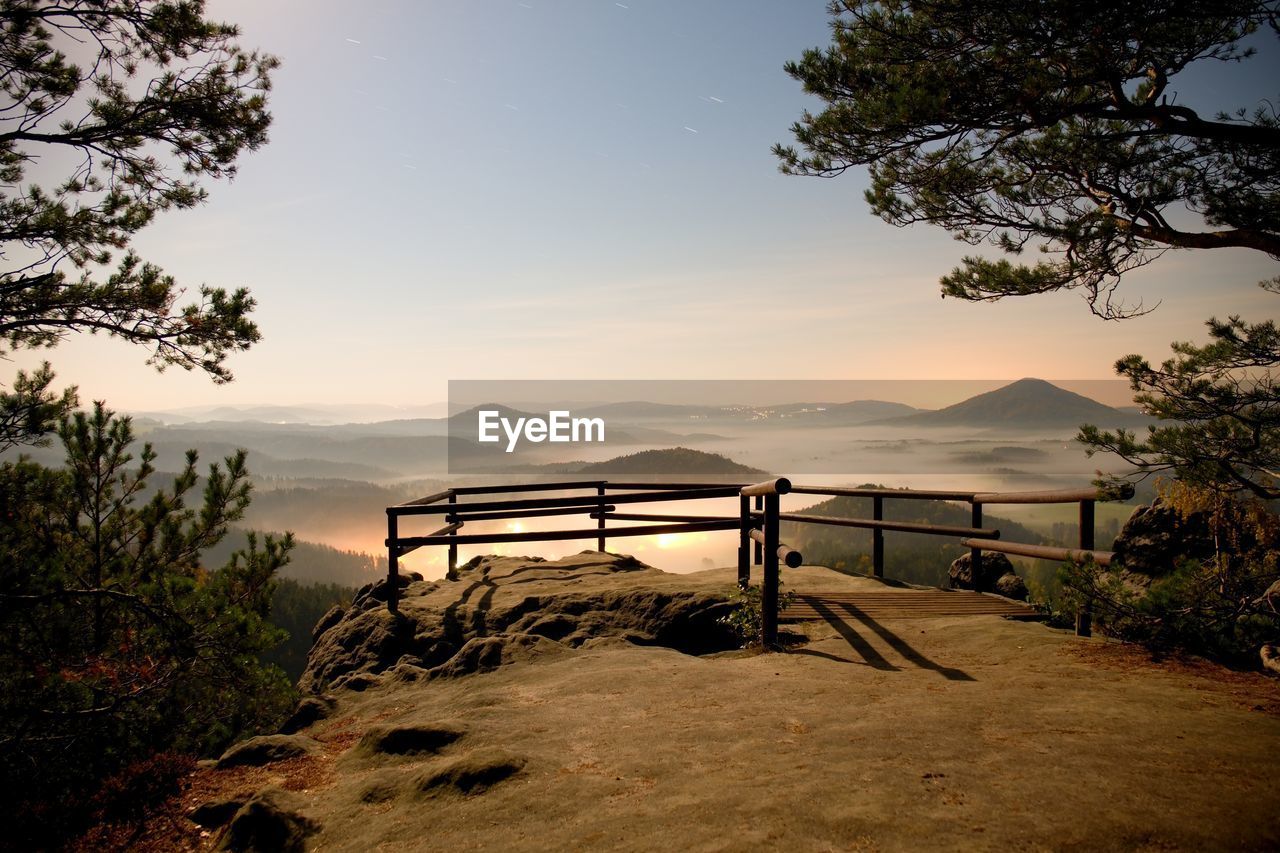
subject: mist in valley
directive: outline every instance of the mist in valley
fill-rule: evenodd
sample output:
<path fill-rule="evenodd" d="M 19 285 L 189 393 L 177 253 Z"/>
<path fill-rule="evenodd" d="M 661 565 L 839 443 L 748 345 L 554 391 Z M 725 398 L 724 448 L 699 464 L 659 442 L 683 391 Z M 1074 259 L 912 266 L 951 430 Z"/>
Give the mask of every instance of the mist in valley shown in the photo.
<path fill-rule="evenodd" d="M 857 404 L 807 404 L 700 407 L 638 403 L 609 405 L 605 442 L 572 444 L 526 443 L 510 455 L 500 446 L 479 446 L 467 412 L 444 417 L 319 424 L 302 422 L 312 412 L 275 407 L 276 422 L 248 420 L 198 421 L 157 412 L 135 420 L 140 439 L 154 445 L 159 471 L 178 471 L 189 447 L 199 450 L 201 471 L 241 447 L 248 449 L 255 496 L 241 527 L 261 531 L 292 531 L 299 540 L 336 550 L 296 552 L 287 577 L 362 585 L 385 571 L 386 507 L 452 486 L 573 480 L 739 482 L 781 474 L 803 484 L 973 491 L 1021 491 L 1085 486 L 1099 474 L 1123 471 L 1115 459 L 1088 458 L 1074 438 L 1074 426 L 1047 426 L 1007 417 L 993 425 L 928 426 L 905 421 L 932 413 L 901 404 L 864 400 Z M 607 545 L 670 572 L 688 572 L 735 562 L 736 532 L 612 538 Z M 1075 544 L 1075 506 L 1000 506 L 998 518 L 1024 527 L 1045 543 Z M 595 547 L 594 535 L 581 540 L 460 546 L 460 560 L 487 553 L 556 557 Z M 465 533 L 595 528 L 595 520 L 585 515 L 468 523 Z M 738 512 L 734 498 L 644 505 L 643 512 L 730 515 Z M 811 549 L 811 557 L 854 571 L 870 546 L 854 536 L 838 548 Z M 446 572 L 445 548 L 422 548 L 401 560 L 405 568 L 435 579 Z M 1136 501 L 1098 505 L 1099 547 L 1105 547 Z M 889 575 L 902 560 L 919 561 L 920 538 L 898 534 L 887 539 Z M 816 496 L 792 494 L 783 499 L 783 511 L 799 512 L 821 502 Z M 400 534 L 425 534 L 442 525 L 440 516 L 423 516 Z M 955 543 L 935 541 L 937 577 L 943 577 Z M 40 462 L 57 463 L 60 451 L 55 447 L 31 451 Z M 887 502 L 917 512 L 919 502 Z M 918 580 L 932 582 L 913 568 Z"/>

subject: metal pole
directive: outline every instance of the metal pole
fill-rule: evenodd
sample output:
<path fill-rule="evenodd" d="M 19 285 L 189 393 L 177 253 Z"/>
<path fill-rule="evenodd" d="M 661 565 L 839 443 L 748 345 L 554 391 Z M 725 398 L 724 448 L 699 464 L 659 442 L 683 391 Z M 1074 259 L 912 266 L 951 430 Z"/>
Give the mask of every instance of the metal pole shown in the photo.
<path fill-rule="evenodd" d="M 1079 545 L 1081 550 L 1093 550 L 1095 542 L 1094 538 L 1095 518 L 1095 503 L 1091 500 L 1081 500 L 1079 514 Z M 1076 614 L 1076 636 L 1091 637 L 1092 610 L 1091 601 L 1085 600 Z"/>
<path fill-rule="evenodd" d="M 779 497 L 776 493 L 764 496 L 764 510 L 763 577 L 761 603 L 762 642 L 765 648 L 774 648 L 777 644 L 777 627 L 779 588 Z"/>
<path fill-rule="evenodd" d="M 398 535 L 398 516 L 388 509 L 388 531 L 387 542 L 388 552 L 387 603 L 389 612 L 395 613 L 397 609 L 398 577 L 398 563 L 399 549 L 397 541 Z"/>
<path fill-rule="evenodd" d="M 873 529 L 873 573 L 876 578 L 884 578 L 884 534 L 882 529 Z M 883 498 L 879 496 L 873 496 L 873 520 L 879 521 L 883 519 Z"/>
<path fill-rule="evenodd" d="M 750 581 L 750 559 L 752 542 L 749 533 L 752 528 L 750 509 L 750 498 L 741 495 L 739 508 L 740 518 L 740 534 L 738 550 L 737 579 L 738 588 L 745 590 L 749 585 Z"/>
<path fill-rule="evenodd" d="M 975 589 L 977 586 L 978 579 L 982 570 L 981 562 L 982 556 L 982 551 L 978 548 L 970 548 L 971 564 L 971 577 L 973 578 Z M 983 513 L 982 504 L 974 500 L 971 504 L 971 527 L 976 529 L 981 528 L 983 517 Z"/>
<path fill-rule="evenodd" d="M 597 486 L 597 494 L 599 497 L 599 512 L 597 528 L 602 531 L 606 528 L 605 505 L 605 501 L 604 497 L 606 492 L 606 487 L 602 484 Z M 606 549 L 606 537 L 602 532 L 597 539 L 597 550 L 603 553 Z"/>
<path fill-rule="evenodd" d="M 763 561 L 763 546 L 757 542 L 754 548 L 754 565 L 761 565 Z M 763 496 L 756 496 L 754 499 L 754 509 L 758 512 L 763 511 L 764 505 L 764 500 Z"/>
<path fill-rule="evenodd" d="M 456 542 L 451 542 L 448 548 L 448 568 L 446 577 L 449 579 L 454 579 L 456 574 L 458 550 Z M 457 500 L 456 494 L 451 489 L 448 498 L 448 503 L 452 506 L 456 506 Z M 450 533 L 451 536 L 456 536 L 456 530 Z"/>

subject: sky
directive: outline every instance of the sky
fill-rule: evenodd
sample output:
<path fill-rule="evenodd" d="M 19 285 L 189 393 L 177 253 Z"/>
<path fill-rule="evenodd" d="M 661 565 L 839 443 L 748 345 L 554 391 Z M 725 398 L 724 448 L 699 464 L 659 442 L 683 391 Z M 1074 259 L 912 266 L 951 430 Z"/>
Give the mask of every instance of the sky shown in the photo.
<path fill-rule="evenodd" d="M 16 357 L 20 368 L 49 357 L 63 382 L 79 384 L 82 400 L 105 399 L 117 410 L 147 411 L 206 405 L 341 403 L 419 405 L 445 400 L 449 379 L 1111 379 L 1114 360 L 1132 351 L 1163 359 L 1172 340 L 1201 339 L 1205 318 L 1235 313 L 1255 320 L 1275 316 L 1274 298 L 1254 285 L 1278 273 L 1276 262 L 1248 249 L 1172 253 L 1127 277 L 1122 295 L 1158 310 L 1122 324 L 1100 320 L 1071 292 L 981 305 L 940 299 L 937 280 L 974 249 L 927 225 L 897 229 L 872 216 L 863 200 L 865 169 L 834 180 L 781 176 L 769 147 L 791 141 L 790 124 L 819 104 L 782 70 L 784 62 L 830 40 L 823 0 L 493 0 L 334 2 L 330 0 L 209 0 L 209 15 L 241 25 L 243 44 L 281 57 L 269 105 L 274 117 L 268 146 L 243 156 L 235 181 L 208 185 L 209 202 L 196 210 L 165 213 L 135 238 L 135 248 L 193 292 L 201 285 L 251 288 L 264 340 L 229 362 L 236 382 L 218 387 L 201 374 L 150 369 L 142 349 L 98 336 L 81 335 L 52 351 Z M 1274 98 L 1280 63 L 1271 51 L 1243 66 L 1218 69 L 1180 86 L 1179 103 L 1216 109 Z"/>

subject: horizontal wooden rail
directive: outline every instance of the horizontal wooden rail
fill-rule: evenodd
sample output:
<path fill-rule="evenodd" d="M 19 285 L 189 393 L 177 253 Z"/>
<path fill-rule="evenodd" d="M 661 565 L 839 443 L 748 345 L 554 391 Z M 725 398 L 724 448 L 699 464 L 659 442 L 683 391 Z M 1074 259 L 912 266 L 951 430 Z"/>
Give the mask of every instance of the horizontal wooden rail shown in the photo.
<path fill-rule="evenodd" d="M 464 512 L 450 513 L 446 515 L 447 519 L 457 519 L 465 521 L 498 520 L 521 518 L 559 516 L 578 514 L 594 514 L 599 512 L 601 506 L 597 501 L 576 506 L 558 508 L 525 510 L 516 510 L 492 512 Z M 609 511 L 614 508 L 607 504 L 604 510 Z"/>
<path fill-rule="evenodd" d="M 1077 563 L 1094 562 L 1102 566 L 1109 566 L 1114 556 L 1113 552 L 1107 551 L 1089 550 L 1037 545 L 981 539 L 965 538 L 960 544 L 965 547 L 976 549 L 1056 561 L 1068 561 Z"/>
<path fill-rule="evenodd" d="M 509 500 L 422 506 L 401 505 L 388 508 L 388 512 L 398 515 L 416 515 L 528 509 L 539 509 L 557 507 L 579 506 L 590 503 L 584 496 L 573 497 Z M 607 496 L 608 503 L 612 504 L 673 501 L 709 498 L 736 497 L 740 492 L 735 486 L 699 489 L 663 491 L 648 493 L 628 493 Z"/>
<path fill-rule="evenodd" d="M 606 518 L 627 521 L 695 522 L 708 521 L 740 521 L 737 516 L 688 515 L 680 514 L 655 514 L 633 513 L 619 513 L 606 506 L 605 511 Z M 599 517 L 599 512 L 595 511 L 591 513 L 591 517 Z"/>
<path fill-rule="evenodd" d="M 416 547 L 447 544 L 494 544 L 499 543 L 591 539 L 596 539 L 601 532 L 598 528 L 544 531 L 535 531 L 461 535 L 434 535 L 415 537 L 399 537 L 395 540 L 401 545 L 411 545 Z M 692 523 L 678 523 L 629 527 L 607 528 L 608 538 L 649 535 L 656 535 L 729 530 L 737 530 L 740 522 L 736 519 L 725 521 L 708 521 Z M 392 542 L 389 538 L 386 543 L 390 547 Z"/>
<path fill-rule="evenodd" d="M 738 494 L 747 497 L 760 497 L 768 495 L 784 495 L 790 492 L 792 487 L 788 478 L 782 477 L 743 487 Z"/>
<path fill-rule="evenodd" d="M 737 483 L 656 483 L 628 482 L 617 482 L 609 481 L 604 484 L 606 489 L 611 490 L 617 489 L 632 490 L 642 489 L 677 490 L 730 487 L 740 489 L 749 484 Z"/>
<path fill-rule="evenodd" d="M 999 493 L 988 492 L 975 494 L 972 499 L 973 503 L 982 504 L 1031 504 L 1054 503 L 1074 503 L 1082 501 L 1104 501 L 1116 499 L 1127 499 L 1133 497 L 1133 490 L 1131 486 L 1116 493 L 1096 488 Z"/>
<path fill-rule="evenodd" d="M 931 500 L 970 501 L 976 493 L 971 491 L 948 491 L 871 488 L 854 488 L 793 485 L 790 492 L 794 494 L 811 494 L 833 496 L 894 498 L 903 499 Z"/>
<path fill-rule="evenodd" d="M 388 512 L 400 506 L 419 506 L 431 504 L 450 498 L 456 491 L 452 489 L 448 489 L 441 492 L 436 493 L 401 504 L 394 507 L 389 507 Z"/>
<path fill-rule="evenodd" d="M 918 533 L 948 536 L 979 536 L 996 540 L 1000 534 L 997 529 L 989 529 L 922 523 L 820 516 L 804 514 L 782 513 L 778 516 L 781 521 L 789 521 L 803 523 L 812 523 L 877 530 Z"/>
<path fill-rule="evenodd" d="M 512 485 L 498 485 L 464 486 L 453 488 L 454 493 L 458 495 L 475 494 L 492 494 L 581 489 L 588 488 L 594 488 L 605 485 L 605 481 L 571 481 L 567 482 L 543 483 L 532 483 Z"/>
<path fill-rule="evenodd" d="M 780 561 L 789 568 L 796 568 L 803 564 L 803 556 L 800 552 L 783 543 L 779 543 L 776 550 L 777 555 Z M 749 536 L 752 540 L 761 544 L 762 546 L 766 544 L 766 537 L 763 531 L 752 527 L 749 531 Z"/>
<path fill-rule="evenodd" d="M 430 534 L 432 536 L 438 536 L 448 539 L 452 533 L 463 527 L 463 522 L 457 521 L 446 525 Z M 398 555 L 403 556 L 416 550 L 422 545 L 411 545 L 407 546 L 400 544 L 396 549 Z M 403 538 L 398 542 L 403 543 Z M 388 541 L 388 547 L 390 547 L 390 542 Z"/>

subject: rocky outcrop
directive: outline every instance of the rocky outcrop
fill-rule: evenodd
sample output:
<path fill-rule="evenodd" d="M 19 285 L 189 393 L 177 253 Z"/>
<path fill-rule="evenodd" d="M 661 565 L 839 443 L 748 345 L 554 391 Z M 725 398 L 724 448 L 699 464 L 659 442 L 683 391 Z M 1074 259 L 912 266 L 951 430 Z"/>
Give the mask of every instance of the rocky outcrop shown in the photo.
<path fill-rule="evenodd" d="M 1028 590 L 1023 580 L 1017 575 L 1011 562 L 1003 553 L 983 551 L 981 555 L 980 563 L 976 572 L 973 567 L 971 553 L 966 553 L 952 562 L 949 568 L 949 582 L 950 588 L 994 593 L 1009 598 L 1021 601 L 1029 600 Z"/>
<path fill-rule="evenodd" d="M 430 797 L 453 794 L 458 795 L 478 794 L 518 773 L 524 767 L 525 759 L 495 748 L 487 748 L 455 759 L 441 766 L 431 766 L 412 780 L 411 787 L 419 796 Z"/>
<path fill-rule="evenodd" d="M 359 751 L 373 755 L 410 755 L 435 754 L 464 736 L 467 730 L 460 722 L 438 722 L 400 725 L 375 725 L 366 730 L 358 744 Z"/>
<path fill-rule="evenodd" d="M 280 788 L 272 787 L 259 792 L 247 801 L 233 816 L 219 847 L 223 849 L 237 851 L 254 851 L 278 853 L 299 853 L 305 849 L 305 839 L 319 829 L 318 824 L 301 813 L 303 801 L 298 795 Z"/>
<path fill-rule="evenodd" d="M 217 761 L 217 768 L 222 769 L 238 766 L 259 766 L 273 762 L 308 754 L 317 750 L 318 744 L 312 738 L 296 734 L 279 734 L 254 737 L 236 744 L 229 748 Z"/>
<path fill-rule="evenodd" d="M 1029 592 L 1024 580 L 1014 573 L 1010 572 L 998 577 L 993 592 L 1005 597 L 1025 602 L 1029 597 Z"/>
<path fill-rule="evenodd" d="M 329 716 L 336 704 L 335 699 L 331 696 L 307 696 L 300 699 L 291 715 L 281 727 L 280 734 L 293 734 Z"/>
<path fill-rule="evenodd" d="M 1185 516 L 1158 497 L 1151 505 L 1138 507 L 1122 528 L 1113 545 L 1115 559 L 1129 572 L 1150 577 L 1161 577 L 1173 571 L 1180 558 L 1206 559 L 1213 556 L 1215 551 L 1213 538 L 1206 518 L 1203 513 L 1192 513 Z"/>
<path fill-rule="evenodd" d="M 398 613 L 386 610 L 386 580 L 361 588 L 346 612 L 325 615 L 298 687 L 306 694 L 332 689 L 363 690 L 375 685 L 384 673 L 405 681 L 456 677 L 490 670 L 515 662 L 556 655 L 604 637 L 620 637 L 637 644 L 662 645 L 695 655 L 737 647 L 735 637 L 718 621 L 732 606 L 722 594 L 658 588 L 643 581 L 666 576 L 632 557 L 586 550 L 579 554 L 552 561 L 523 557 L 479 557 L 459 568 L 456 580 L 424 583 L 418 575 L 403 581 Z M 582 581 L 590 577 L 589 592 Z"/>
<path fill-rule="evenodd" d="M 970 553 L 966 553 L 954 560 L 949 566 L 949 580 L 950 588 L 989 592 L 995 591 L 997 582 L 1003 575 L 1014 574 L 1014 568 L 1008 557 L 1001 553 L 991 552 L 982 552 L 978 570 L 974 570 Z"/>

